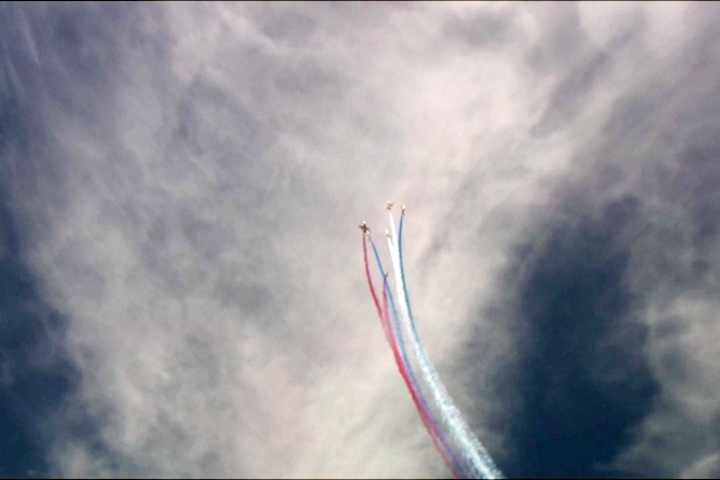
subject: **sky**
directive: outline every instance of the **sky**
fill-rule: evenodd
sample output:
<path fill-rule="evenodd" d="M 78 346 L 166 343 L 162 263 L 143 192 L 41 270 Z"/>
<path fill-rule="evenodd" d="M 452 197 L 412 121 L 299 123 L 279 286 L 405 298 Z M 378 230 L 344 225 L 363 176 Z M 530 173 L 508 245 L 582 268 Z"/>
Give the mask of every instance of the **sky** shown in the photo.
<path fill-rule="evenodd" d="M 405 276 L 421 338 L 456 405 L 503 472 L 510 477 L 717 477 L 720 473 L 720 296 L 720 56 L 720 11 L 711 3 L 34 3 L 0 3 L 0 432 L 0 476 L 121 477 L 436 478 L 450 475 L 420 422 L 386 345 L 363 275 L 360 221 L 382 233 L 387 200 L 408 206 L 404 229 Z"/>

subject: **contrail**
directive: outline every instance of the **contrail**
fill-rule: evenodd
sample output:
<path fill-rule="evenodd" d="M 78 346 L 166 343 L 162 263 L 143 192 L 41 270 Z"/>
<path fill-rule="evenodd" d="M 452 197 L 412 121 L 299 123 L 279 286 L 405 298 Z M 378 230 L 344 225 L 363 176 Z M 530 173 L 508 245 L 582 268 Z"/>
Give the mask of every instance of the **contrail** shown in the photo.
<path fill-rule="evenodd" d="M 402 356 L 399 350 L 396 336 L 390 324 L 388 302 L 389 298 L 394 318 L 396 322 L 396 327 L 400 327 L 397 317 L 397 311 L 388 286 L 386 274 L 384 275 L 383 286 L 383 306 L 381 307 L 374 288 L 369 270 L 367 252 L 366 237 L 370 240 L 379 268 L 383 272 L 382 265 L 378 252 L 367 230 L 363 228 L 363 257 L 367 282 L 387 340 L 390 346 L 399 371 L 404 381 L 424 425 L 428 431 L 435 446 L 446 464 L 456 478 L 463 478 L 463 467 L 445 441 L 436 421 L 431 416 L 426 401 L 418 387 L 417 381 L 407 359 L 407 355 L 401 339 L 399 343 L 402 348 Z"/>
<path fill-rule="evenodd" d="M 394 219 L 390 210 L 392 204 L 388 203 L 388 213 L 391 231 L 388 235 L 388 243 L 395 273 L 397 295 L 400 306 L 405 319 L 410 328 L 412 343 L 420 364 L 421 371 L 439 410 L 454 439 L 458 442 L 460 449 L 473 472 L 474 476 L 481 478 L 503 478 L 502 474 L 496 466 L 488 453 L 463 419 L 447 392 L 430 361 L 419 337 L 410 308 L 408 298 L 404 275 L 401 246 L 396 235 Z M 401 218 L 401 232 L 405 209 L 403 206 Z"/>

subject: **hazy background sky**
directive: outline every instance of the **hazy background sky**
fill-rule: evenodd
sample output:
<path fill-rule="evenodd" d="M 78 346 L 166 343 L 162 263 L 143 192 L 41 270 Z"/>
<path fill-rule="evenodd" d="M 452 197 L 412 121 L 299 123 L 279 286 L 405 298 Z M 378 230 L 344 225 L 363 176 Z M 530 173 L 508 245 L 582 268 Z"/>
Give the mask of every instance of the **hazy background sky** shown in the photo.
<path fill-rule="evenodd" d="M 297 3 L 199 3 L 0 3 L 0 476 L 447 477 L 394 366 L 364 281 L 357 224 L 362 220 L 381 233 L 387 199 L 406 204 L 405 254 L 407 282 L 421 336 L 453 398 L 500 467 L 508 476 L 720 476 L 720 244 L 720 11 L 714 3 L 611 4 L 607 3 Z"/>

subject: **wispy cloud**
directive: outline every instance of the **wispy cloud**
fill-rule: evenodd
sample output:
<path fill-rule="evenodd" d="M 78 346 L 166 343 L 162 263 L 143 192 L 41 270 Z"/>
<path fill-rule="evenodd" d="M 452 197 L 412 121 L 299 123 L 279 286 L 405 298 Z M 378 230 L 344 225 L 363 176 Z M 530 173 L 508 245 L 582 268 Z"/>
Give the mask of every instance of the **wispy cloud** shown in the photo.
<path fill-rule="evenodd" d="M 718 63 L 715 55 L 719 17 L 711 5 L 302 3 L 274 4 L 5 4 L 0 7 L 0 127 L 1 183 L 19 247 L 9 254 L 30 272 L 33 290 L 45 306 L 65 319 L 56 339 L 76 376 L 54 412 L 46 438 L 53 473 L 71 476 L 254 476 L 369 477 L 446 475 L 399 381 L 364 288 L 357 222 L 380 225 L 386 199 L 407 203 L 406 274 L 421 334 L 453 397 L 507 474 L 597 474 L 600 468 L 654 475 L 713 475 L 717 468 L 716 322 L 718 275 Z M 577 452 L 571 464 L 547 459 L 574 444 L 589 446 L 610 439 L 607 449 Z"/>

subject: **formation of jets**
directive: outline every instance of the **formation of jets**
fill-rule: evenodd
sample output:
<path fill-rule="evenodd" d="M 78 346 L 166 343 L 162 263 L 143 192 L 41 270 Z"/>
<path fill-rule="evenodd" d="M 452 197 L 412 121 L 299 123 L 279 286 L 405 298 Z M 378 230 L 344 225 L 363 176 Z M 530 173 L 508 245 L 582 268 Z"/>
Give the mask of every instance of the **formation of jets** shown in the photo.
<path fill-rule="evenodd" d="M 365 234 L 369 235 L 370 233 L 370 228 L 367 226 L 365 221 L 364 221 L 358 226 Z M 387 202 L 386 207 L 387 210 L 391 210 L 394 204 L 393 202 Z M 406 209 L 405 205 L 402 205 L 402 214 L 404 214 Z M 386 229 L 386 235 L 389 235 L 389 233 Z"/>

